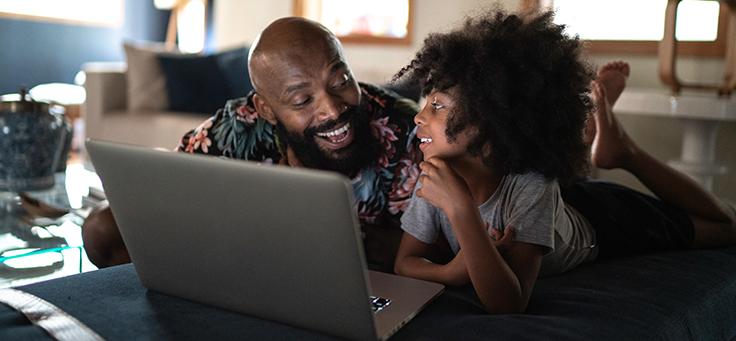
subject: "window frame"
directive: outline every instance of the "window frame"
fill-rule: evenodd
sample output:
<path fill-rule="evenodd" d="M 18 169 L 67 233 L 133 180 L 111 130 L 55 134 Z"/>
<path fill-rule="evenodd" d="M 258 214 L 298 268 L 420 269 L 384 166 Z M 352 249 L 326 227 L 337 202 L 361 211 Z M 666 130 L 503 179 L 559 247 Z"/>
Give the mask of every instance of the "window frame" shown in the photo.
<path fill-rule="evenodd" d="M 726 49 L 726 38 L 730 17 L 730 12 L 729 5 L 720 1 L 719 21 L 717 38 L 713 42 L 677 41 L 677 55 L 682 56 L 713 57 L 724 57 Z M 594 40 L 586 40 L 586 47 L 589 53 L 594 54 L 624 54 L 647 55 L 657 55 L 658 51 L 659 41 L 645 41 L 611 40 L 602 41 Z M 523 11 L 538 11 L 540 8 L 540 0 L 521 0 L 520 6 Z"/>
<path fill-rule="evenodd" d="M 414 0 L 409 0 L 409 12 L 407 24 L 407 34 L 404 38 L 386 37 L 379 37 L 363 35 L 359 35 L 337 36 L 340 41 L 344 44 L 368 44 L 391 45 L 411 45 L 413 40 L 413 29 L 414 7 Z M 293 12 L 294 16 L 303 17 L 307 17 L 307 0 L 293 0 Z"/>

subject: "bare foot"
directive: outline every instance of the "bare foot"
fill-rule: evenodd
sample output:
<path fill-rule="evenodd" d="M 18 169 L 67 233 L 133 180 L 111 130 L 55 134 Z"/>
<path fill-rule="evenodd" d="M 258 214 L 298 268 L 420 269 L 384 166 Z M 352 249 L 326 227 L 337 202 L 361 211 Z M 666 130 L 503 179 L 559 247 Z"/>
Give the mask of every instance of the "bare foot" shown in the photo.
<path fill-rule="evenodd" d="M 598 71 L 596 81 L 604 86 L 606 90 L 607 99 L 611 106 L 613 106 L 625 88 L 628 77 L 630 73 L 630 67 L 628 63 L 621 61 L 617 61 L 613 62 L 610 62 L 601 67 Z"/>
<path fill-rule="evenodd" d="M 628 77 L 630 73 L 630 67 L 628 63 L 622 61 L 608 62 L 598 70 L 596 82 L 602 85 L 606 91 L 606 98 L 611 107 L 613 106 L 625 88 Z M 584 133 L 584 140 L 587 146 L 591 146 L 597 133 L 595 115 L 595 111 L 588 114 L 586 126 Z M 594 101 L 599 97 L 593 94 Z"/>
<path fill-rule="evenodd" d="M 608 99 L 611 98 L 604 84 L 594 81 L 591 85 L 592 92 L 597 104 L 597 108 L 595 114 L 593 115 L 595 123 L 595 135 L 592 142 L 591 157 L 591 161 L 594 166 L 604 169 L 623 168 L 627 168 L 632 159 L 636 154 L 638 148 L 626 133 L 613 113 L 611 109 L 612 106 Z"/>
<path fill-rule="evenodd" d="M 591 83 L 591 89 L 593 89 L 593 99 L 597 104 L 597 112 L 605 111 L 605 116 L 612 115 L 611 108 L 621 94 L 623 92 L 631 70 L 628 63 L 621 61 L 615 61 L 602 66 L 598 71 L 597 77 L 595 81 Z M 596 112 L 589 113 L 583 137 L 586 145 L 591 146 L 595 140 L 598 133 L 598 125 Z M 597 165 L 593 159 L 593 164 L 600 168 L 614 168 L 618 166 L 614 165 L 609 165 L 609 161 L 603 161 L 609 157 L 604 157 L 599 153 L 598 158 L 601 165 Z M 595 90 L 598 85 L 604 89 Z M 618 122 L 614 122 L 616 126 L 620 129 Z M 605 102 L 598 100 L 600 98 L 604 98 Z M 616 121 L 615 116 L 611 120 Z M 604 120 L 608 121 L 611 119 L 607 118 Z M 591 150 L 592 154 L 595 151 Z M 608 167 L 601 167 L 604 165 Z"/>

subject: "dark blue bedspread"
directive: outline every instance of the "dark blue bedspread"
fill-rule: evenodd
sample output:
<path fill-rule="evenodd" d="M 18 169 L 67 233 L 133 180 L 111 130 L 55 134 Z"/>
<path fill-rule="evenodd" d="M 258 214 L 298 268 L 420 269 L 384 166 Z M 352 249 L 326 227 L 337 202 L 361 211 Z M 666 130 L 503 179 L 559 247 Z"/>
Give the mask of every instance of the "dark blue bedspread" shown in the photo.
<path fill-rule="evenodd" d="M 461 340 L 473 339 L 506 340 L 729 340 L 736 338 L 736 248 L 718 250 L 671 252 L 583 265 L 563 275 L 537 280 L 526 314 L 520 315 L 491 316 L 483 314 L 480 303 L 472 290 L 467 288 L 450 288 L 394 336 L 391 340 Z M 327 336 L 214 308 L 149 291 L 142 287 L 131 264 L 25 286 L 20 289 L 49 301 L 78 319 L 109 340 L 143 340 L 314 339 L 332 339 Z M 20 313 L 0 304 L 0 340 L 40 340 L 48 337 L 41 329 L 32 325 Z"/>

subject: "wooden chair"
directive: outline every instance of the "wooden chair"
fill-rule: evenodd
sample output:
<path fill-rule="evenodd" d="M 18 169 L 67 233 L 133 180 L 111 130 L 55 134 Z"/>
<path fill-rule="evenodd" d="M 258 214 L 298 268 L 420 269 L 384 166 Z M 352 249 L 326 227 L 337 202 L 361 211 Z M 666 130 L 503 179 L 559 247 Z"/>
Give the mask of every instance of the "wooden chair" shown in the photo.
<path fill-rule="evenodd" d="M 728 27 L 726 32 L 725 61 L 725 71 L 723 84 L 707 84 L 685 83 L 678 79 L 676 72 L 677 40 L 675 35 L 677 16 L 677 7 L 681 0 L 669 0 L 666 9 L 664 37 L 659 44 L 658 56 L 659 74 L 662 81 L 671 88 L 674 93 L 679 93 L 682 88 L 688 88 L 712 90 L 717 90 L 720 95 L 727 96 L 736 88 L 736 0 L 720 0 L 720 2 L 728 8 Z"/>

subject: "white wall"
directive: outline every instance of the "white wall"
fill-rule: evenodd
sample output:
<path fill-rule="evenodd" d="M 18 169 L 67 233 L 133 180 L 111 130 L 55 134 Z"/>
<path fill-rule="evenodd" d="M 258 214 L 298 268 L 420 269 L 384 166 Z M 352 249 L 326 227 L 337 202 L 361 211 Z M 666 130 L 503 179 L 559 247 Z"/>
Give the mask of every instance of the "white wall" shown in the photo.
<path fill-rule="evenodd" d="M 415 0 L 415 13 L 413 25 L 414 38 L 411 46 L 393 46 L 348 44 L 344 45 L 346 57 L 357 78 L 362 81 L 381 84 L 389 80 L 393 74 L 410 61 L 414 53 L 419 47 L 424 37 L 431 32 L 449 28 L 458 23 L 468 14 L 496 2 L 485 0 Z M 271 0 L 267 1 L 251 0 L 215 0 L 214 9 L 214 26 L 218 48 L 224 48 L 244 44 L 250 44 L 267 24 L 278 18 L 293 15 L 293 0 Z M 509 10 L 516 10 L 518 0 L 501 0 L 500 3 Z"/>
<path fill-rule="evenodd" d="M 414 0 L 415 7 L 414 36 L 412 46 L 344 45 L 346 56 L 357 78 L 362 81 L 381 84 L 389 80 L 393 74 L 410 61 L 429 32 L 442 31 L 459 24 L 466 15 L 471 15 L 496 2 L 488 0 Z M 277 18 L 292 15 L 293 0 L 215 0 L 214 21 L 218 46 L 222 48 L 243 44 L 250 44 L 263 28 Z M 665 161 L 679 157 L 682 131 L 679 121 L 675 119 L 619 115 L 620 120 L 629 133 L 639 144 L 658 158 Z M 713 185 L 715 194 L 736 203 L 736 142 L 736 123 L 723 123 L 719 129 L 717 141 L 716 162 L 729 168 L 729 173 L 714 178 Z M 589 61 L 598 66 L 612 60 L 626 60 L 631 64 L 632 74 L 629 80 L 629 87 L 665 89 L 657 76 L 657 56 L 607 55 L 591 55 Z M 679 58 L 678 63 L 678 76 L 685 81 L 716 83 L 722 79 L 724 64 L 722 60 L 710 58 Z M 619 182 L 641 190 L 646 190 L 633 177 L 622 171 L 601 171 L 598 177 Z M 508 10 L 513 11 L 518 9 L 519 0 L 499 0 L 500 4 Z"/>
<path fill-rule="evenodd" d="M 213 16 L 215 35 L 217 46 L 221 49 L 244 44 L 250 45 L 259 33 L 274 20 L 278 18 L 292 15 L 292 0 L 214 0 L 214 11 Z"/>

